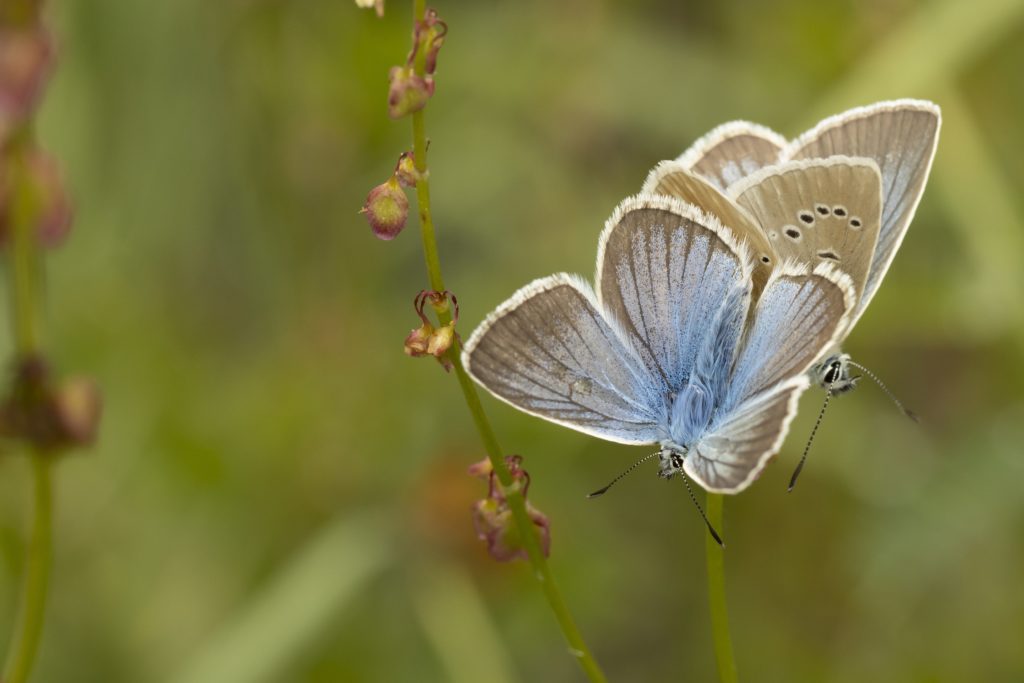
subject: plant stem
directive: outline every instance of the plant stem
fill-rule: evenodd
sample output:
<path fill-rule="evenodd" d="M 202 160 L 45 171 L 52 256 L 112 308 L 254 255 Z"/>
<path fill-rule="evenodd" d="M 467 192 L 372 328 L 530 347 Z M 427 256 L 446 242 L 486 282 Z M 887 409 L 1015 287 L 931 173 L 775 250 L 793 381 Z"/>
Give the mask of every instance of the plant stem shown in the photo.
<path fill-rule="evenodd" d="M 49 454 L 32 446 L 29 453 L 34 481 L 33 519 L 24 572 L 23 592 L 18 617 L 3 671 L 3 683 L 25 683 L 30 675 L 41 639 L 46 605 L 52 554 L 52 487 L 51 474 L 52 460 Z M 12 204 L 9 215 L 10 237 L 9 285 L 11 294 L 12 326 L 18 358 L 25 359 L 37 356 L 39 349 L 39 333 L 36 306 L 36 280 L 38 272 L 35 226 L 36 218 L 36 189 L 32 186 L 24 152 L 32 133 L 26 128 L 19 132 L 9 147 L 8 168 L 13 181 Z"/>
<path fill-rule="evenodd" d="M 529 516 L 522 493 L 514 483 L 493 429 L 485 413 L 475 386 L 461 363 L 461 344 L 456 340 L 449 353 L 461 389 L 492 466 L 501 484 L 535 575 L 560 626 L 572 654 L 576 659 L 590 681 L 603 682 L 606 678 L 587 646 L 550 571 L 533 523 Z M 432 219 L 424 110 L 413 113 L 414 161 L 418 175 L 416 193 L 426 267 L 431 287 L 437 291 L 445 290 Z M 414 68 L 417 74 L 424 75 L 426 51 L 421 47 L 416 53 Z M 414 21 L 422 21 L 425 15 L 425 0 L 414 0 Z M 448 310 L 439 313 L 439 322 L 444 326 L 452 320 Z"/>
<path fill-rule="evenodd" d="M 734 659 L 732 642 L 729 628 L 725 589 L 724 562 L 724 550 L 709 534 L 705 534 L 706 555 L 712 631 L 716 661 L 721 683 L 737 683 L 738 677 Z M 706 502 L 706 514 L 711 525 L 723 534 L 723 495 L 708 492 Z"/>
<path fill-rule="evenodd" d="M 52 486 L 51 473 L 52 459 L 43 453 L 34 452 L 30 459 L 33 471 L 35 504 L 34 517 L 25 570 L 24 591 L 18 619 L 18 626 L 14 633 L 4 670 L 3 683 L 23 683 L 28 680 L 41 639 L 49 581 L 52 553 Z"/>

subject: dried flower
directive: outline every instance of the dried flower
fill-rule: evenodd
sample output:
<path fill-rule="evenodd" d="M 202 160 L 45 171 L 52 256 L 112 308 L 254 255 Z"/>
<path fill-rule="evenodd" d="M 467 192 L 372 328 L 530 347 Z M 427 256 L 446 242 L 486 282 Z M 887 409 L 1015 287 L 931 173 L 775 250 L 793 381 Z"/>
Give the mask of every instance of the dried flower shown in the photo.
<path fill-rule="evenodd" d="M 369 223 L 375 235 L 382 240 L 392 240 L 401 232 L 407 221 L 409 206 L 408 200 L 397 179 L 393 176 L 384 183 L 372 189 L 359 213 L 365 213 Z"/>
<path fill-rule="evenodd" d="M 424 322 L 421 326 L 412 330 L 406 338 L 404 346 L 404 352 L 411 357 L 416 357 L 426 355 L 429 351 L 430 339 L 434 332 L 433 326 L 428 322 Z"/>
<path fill-rule="evenodd" d="M 478 537 L 486 543 L 488 553 L 498 561 L 509 561 L 528 557 L 504 491 L 500 487 L 488 460 L 473 464 L 469 469 L 470 475 L 488 480 L 488 496 L 475 503 L 472 509 L 474 524 Z M 539 536 L 541 548 L 546 557 L 550 552 L 550 522 L 546 516 L 526 501 L 526 510 Z M 522 457 L 518 455 L 505 456 L 505 461 L 516 485 L 521 487 L 521 493 L 525 501 L 529 485 L 529 474 L 521 467 Z"/>
<path fill-rule="evenodd" d="M 95 437 L 101 413 L 100 394 L 94 382 L 85 378 L 70 378 L 55 389 L 47 364 L 40 357 L 34 356 L 19 360 L 12 385 L 7 395 L 0 403 L 0 437 L 24 440 L 47 453 L 92 443 Z"/>
<path fill-rule="evenodd" d="M 432 8 L 427 10 L 424 20 L 417 22 L 414 37 L 414 51 L 420 49 L 426 50 L 425 65 L 425 74 L 431 74 L 435 73 L 437 56 L 447 34 L 448 28 L 447 24 L 438 17 L 437 11 Z M 410 64 L 414 57 L 414 53 L 410 58 Z"/>
<path fill-rule="evenodd" d="M 406 354 L 413 357 L 428 355 L 435 357 L 445 370 L 450 371 L 454 366 L 447 353 L 458 337 L 455 328 L 459 315 L 457 298 L 449 291 L 438 292 L 431 290 L 421 290 L 414 299 L 414 309 L 422 322 L 421 326 L 412 330 L 406 338 L 404 348 Z M 427 317 L 424 309 L 428 302 L 438 314 L 453 310 L 452 320 L 447 324 L 435 328 Z"/>

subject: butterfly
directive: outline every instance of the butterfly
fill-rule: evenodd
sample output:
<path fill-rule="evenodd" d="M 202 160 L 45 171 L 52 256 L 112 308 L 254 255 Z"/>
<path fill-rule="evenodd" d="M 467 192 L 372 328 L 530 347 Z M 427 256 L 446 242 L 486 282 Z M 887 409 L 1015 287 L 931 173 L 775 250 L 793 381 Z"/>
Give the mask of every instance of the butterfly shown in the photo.
<path fill-rule="evenodd" d="M 749 486 L 780 447 L 796 411 L 797 399 L 809 385 L 808 370 L 824 351 L 834 345 L 855 307 L 855 291 L 851 278 L 829 262 L 810 265 L 783 258 L 755 285 L 756 252 L 732 227 L 693 204 L 665 195 L 641 194 L 618 205 L 599 238 L 595 287 L 578 276 L 560 273 L 527 284 L 488 316 L 465 343 L 461 361 L 471 376 L 496 397 L 525 412 L 596 437 L 625 444 L 657 444 L 661 478 L 683 475 L 712 492 L 737 493 Z"/>
<path fill-rule="evenodd" d="M 860 378 L 851 374 L 851 366 L 870 376 L 908 416 L 914 418 L 876 376 L 839 349 L 875 294 L 906 233 L 922 195 L 937 146 L 941 117 L 940 108 L 929 101 L 896 100 L 853 109 L 825 119 L 792 141 L 760 125 L 740 121 L 723 124 L 704 136 L 674 161 L 662 162 L 648 175 L 643 192 L 675 196 L 703 207 L 748 240 L 756 254 L 755 281 L 763 281 L 779 259 L 792 259 L 812 267 L 820 263 L 831 262 L 850 276 L 855 290 L 855 306 L 835 346 L 827 350 L 810 371 L 812 381 L 827 390 L 825 407 L 829 397 L 852 390 Z M 791 481 L 791 489 L 803 464 L 802 459 Z"/>

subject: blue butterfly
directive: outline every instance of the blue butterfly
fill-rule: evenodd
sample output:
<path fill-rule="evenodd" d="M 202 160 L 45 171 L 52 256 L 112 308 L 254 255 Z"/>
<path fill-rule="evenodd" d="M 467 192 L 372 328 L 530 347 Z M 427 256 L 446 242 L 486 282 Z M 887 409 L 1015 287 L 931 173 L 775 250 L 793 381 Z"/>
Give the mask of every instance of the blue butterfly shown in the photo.
<path fill-rule="evenodd" d="M 540 279 L 522 288 L 487 317 L 465 344 L 462 360 L 470 375 L 496 397 L 526 412 L 599 438 L 626 444 L 657 444 L 662 478 L 683 474 L 709 491 L 735 494 L 750 485 L 782 444 L 802 392 L 809 386 L 808 370 L 845 330 L 857 299 L 851 278 L 829 262 L 809 265 L 786 259 L 757 276 L 752 246 L 714 216 L 692 204 L 664 195 L 642 194 L 620 203 L 600 236 L 594 289 L 580 277 L 562 273 Z"/>

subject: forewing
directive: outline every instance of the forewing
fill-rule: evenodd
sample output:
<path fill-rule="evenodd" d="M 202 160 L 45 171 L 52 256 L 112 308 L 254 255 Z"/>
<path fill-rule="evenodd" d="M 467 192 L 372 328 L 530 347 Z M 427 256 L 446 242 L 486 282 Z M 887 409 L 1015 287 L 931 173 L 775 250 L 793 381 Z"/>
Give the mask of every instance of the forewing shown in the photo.
<path fill-rule="evenodd" d="M 711 430 L 728 422 L 733 412 L 746 402 L 805 372 L 836 339 L 843 329 L 854 304 L 853 290 L 849 277 L 829 264 L 819 264 L 812 272 L 804 265 L 785 263 L 773 273 L 755 307 L 734 366 L 727 392 Z"/>
<path fill-rule="evenodd" d="M 693 144 L 678 160 L 684 167 L 703 177 L 723 192 L 728 186 L 766 166 L 776 163 L 787 142 L 785 138 L 765 127 L 744 121 L 735 121 L 718 126 Z"/>
<path fill-rule="evenodd" d="M 753 256 L 753 277 L 755 295 L 760 291 L 767 279 L 776 260 L 776 255 L 760 226 L 755 219 L 708 180 L 689 170 L 679 161 L 664 161 L 652 170 L 643 187 L 642 193 L 672 196 L 695 205 L 715 217 L 725 226 L 734 231 L 739 239 L 746 241 Z"/>
<path fill-rule="evenodd" d="M 685 472 L 707 490 L 720 493 L 738 493 L 751 484 L 758 476 L 772 456 L 780 449 L 791 422 L 796 413 L 798 398 L 808 385 L 807 377 L 796 377 L 744 404 L 716 431 L 691 447 L 684 461 Z"/>
<path fill-rule="evenodd" d="M 896 100 L 853 109 L 826 119 L 794 141 L 783 153 L 783 159 L 821 158 L 838 154 L 873 158 L 879 166 L 882 183 L 882 209 L 880 233 L 863 294 L 851 319 L 855 322 L 872 298 L 902 241 L 922 195 L 936 149 L 941 119 L 939 107 L 931 102 L 916 100 Z"/>
<path fill-rule="evenodd" d="M 676 391 L 689 376 L 707 330 L 729 293 L 736 287 L 750 283 L 750 265 L 746 246 L 716 219 L 693 206 L 667 196 L 643 195 L 626 200 L 617 208 L 601 236 L 598 255 L 597 286 L 602 308 L 612 319 L 616 320 L 652 375 L 658 378 L 665 392 Z"/>
<path fill-rule="evenodd" d="M 881 180 L 877 164 L 870 158 L 835 157 L 788 162 L 764 169 L 731 187 L 728 193 L 739 205 L 755 217 L 778 256 L 811 266 L 824 262 L 835 264 L 850 276 L 858 301 L 863 292 L 878 237 L 882 209 Z"/>
<path fill-rule="evenodd" d="M 664 399 L 641 361 L 601 315 L 589 285 L 572 276 L 563 274 L 537 280 L 519 291 L 497 309 L 477 329 L 465 345 L 462 358 L 468 373 L 495 396 L 526 412 L 607 440 L 630 444 L 649 443 L 659 440 L 656 426 Z"/>

